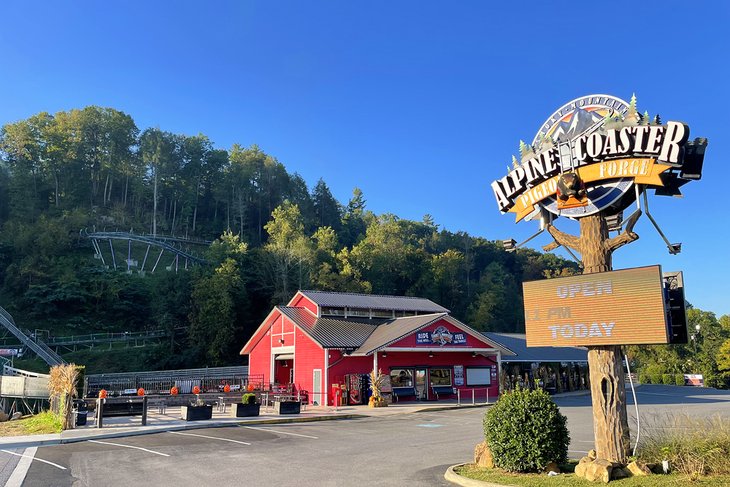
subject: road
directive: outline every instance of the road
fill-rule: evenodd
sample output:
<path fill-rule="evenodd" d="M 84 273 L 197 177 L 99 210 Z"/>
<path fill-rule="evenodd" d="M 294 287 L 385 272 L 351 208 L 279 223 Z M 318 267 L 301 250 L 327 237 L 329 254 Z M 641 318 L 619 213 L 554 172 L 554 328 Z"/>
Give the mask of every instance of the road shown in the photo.
<path fill-rule="evenodd" d="M 38 448 L 25 477 L 24 486 L 130 485 L 219 486 L 299 486 L 303 485 L 336 486 L 366 485 L 371 486 L 445 486 L 444 471 L 450 465 L 471 460 L 475 444 L 483 440 L 482 423 L 484 408 L 426 412 L 378 418 L 244 427 L 206 428 L 90 442 L 84 442 Z M 705 416 L 721 414 L 730 418 L 730 392 L 666 386 L 642 386 L 637 392 L 643 418 L 658 417 L 671 413 Z M 571 436 L 570 456 L 577 459 L 594 446 L 589 395 L 555 398 L 567 418 Z M 0 452 L 0 464 L 9 460 L 10 453 Z M 633 399 L 629 410 L 634 431 Z M 12 453 L 23 454 L 23 449 Z"/>

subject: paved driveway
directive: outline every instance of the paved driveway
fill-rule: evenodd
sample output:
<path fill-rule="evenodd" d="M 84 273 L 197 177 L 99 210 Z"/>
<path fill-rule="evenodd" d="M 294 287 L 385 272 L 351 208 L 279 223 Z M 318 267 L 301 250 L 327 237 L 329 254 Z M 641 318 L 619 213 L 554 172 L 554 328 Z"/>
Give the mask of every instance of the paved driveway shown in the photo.
<path fill-rule="evenodd" d="M 28 486 L 102 485 L 219 486 L 358 486 L 436 486 L 449 485 L 442 479 L 446 466 L 470 460 L 474 445 L 483 440 L 481 423 L 485 408 L 475 408 L 326 422 L 208 428 L 37 448 L 23 485 Z M 697 415 L 723 414 L 730 417 L 730 393 L 711 390 L 643 385 L 637 392 L 642 416 L 679 412 Z M 569 396 L 555 399 L 568 419 L 572 437 L 571 456 L 576 458 L 592 447 L 592 420 L 589 396 Z M 6 461 L 9 454 L 0 452 L 0 461 Z M 630 416 L 634 417 L 631 399 Z"/>

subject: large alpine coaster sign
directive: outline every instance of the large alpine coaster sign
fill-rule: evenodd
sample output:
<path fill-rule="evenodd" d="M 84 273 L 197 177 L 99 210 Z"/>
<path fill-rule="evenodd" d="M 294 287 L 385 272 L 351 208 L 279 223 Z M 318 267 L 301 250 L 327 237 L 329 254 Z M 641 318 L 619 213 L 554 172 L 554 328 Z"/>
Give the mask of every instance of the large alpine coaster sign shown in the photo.
<path fill-rule="evenodd" d="M 523 282 L 527 346 L 586 346 L 640 344 L 665 344 L 669 342 L 662 276 L 660 265 L 608 272 L 527 282 Z"/>

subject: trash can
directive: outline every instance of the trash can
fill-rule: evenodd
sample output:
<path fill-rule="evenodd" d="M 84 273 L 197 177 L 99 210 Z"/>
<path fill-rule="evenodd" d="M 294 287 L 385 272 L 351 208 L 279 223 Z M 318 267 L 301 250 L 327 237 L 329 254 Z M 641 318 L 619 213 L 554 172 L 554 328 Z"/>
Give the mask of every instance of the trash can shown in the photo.
<path fill-rule="evenodd" d="M 83 426 L 87 424 L 88 408 L 85 401 L 81 400 L 75 400 L 73 409 L 75 416 L 75 426 Z"/>

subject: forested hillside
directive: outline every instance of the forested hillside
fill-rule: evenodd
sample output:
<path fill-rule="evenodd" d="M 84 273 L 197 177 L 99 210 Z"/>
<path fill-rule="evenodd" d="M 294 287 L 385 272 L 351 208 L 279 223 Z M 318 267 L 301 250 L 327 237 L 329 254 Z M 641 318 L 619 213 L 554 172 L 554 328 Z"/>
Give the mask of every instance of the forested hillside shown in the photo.
<path fill-rule="evenodd" d="M 106 331 L 177 330 L 174 341 L 144 353 L 136 362 L 123 357 L 98 359 L 90 351 L 83 358 L 107 370 L 141 367 L 171 367 L 240 364 L 239 349 L 274 304 L 286 302 L 298 288 L 425 296 L 452 310 L 453 315 L 480 330 L 523 331 L 521 281 L 578 272 L 575 264 L 551 255 L 527 250 L 506 254 L 497 243 L 463 233 L 444 230 L 427 214 L 421 222 L 402 219 L 393 214 L 375 215 L 367 209 L 366 196 L 356 187 L 349 202 L 337 202 L 322 178 L 311 189 L 300 175 L 288 173 L 283 163 L 255 146 L 218 149 L 206 135 L 182 136 L 151 127 L 140 131 L 131 116 L 112 108 L 89 107 L 54 114 L 42 113 L 2 127 L 0 145 L 0 305 L 12 312 L 21 327 L 48 329 L 53 336 Z M 91 243 L 80 231 L 86 229 L 131 231 L 138 234 L 171 235 L 216 241 L 205 251 L 208 264 L 185 271 L 140 275 L 105 269 L 94 258 Z"/>

